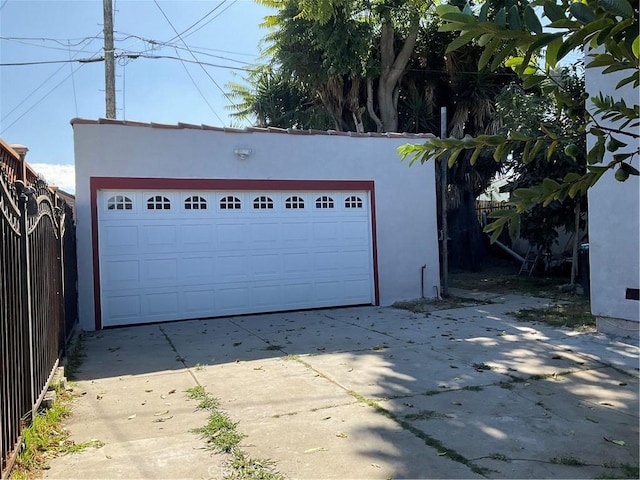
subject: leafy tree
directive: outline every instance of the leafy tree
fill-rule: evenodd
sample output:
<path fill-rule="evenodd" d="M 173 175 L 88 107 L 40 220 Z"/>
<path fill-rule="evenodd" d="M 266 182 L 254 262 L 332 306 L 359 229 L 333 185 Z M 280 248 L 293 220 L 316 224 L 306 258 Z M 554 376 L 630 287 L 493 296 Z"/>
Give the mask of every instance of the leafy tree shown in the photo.
<path fill-rule="evenodd" d="M 481 49 L 476 47 L 446 55 L 446 47 L 456 37 L 450 32 L 439 32 L 440 21 L 436 18 L 428 22 L 420 31 L 414 55 L 402 83 L 402 90 L 399 112 L 400 120 L 411 122 L 403 129 L 410 130 L 413 126 L 414 118 L 420 118 L 432 132 L 440 132 L 440 107 L 446 107 L 448 114 L 447 129 L 451 135 L 460 138 L 465 135 L 496 134 L 499 126 L 495 113 L 496 98 L 504 87 L 517 79 L 508 68 L 494 73 L 487 70 L 477 71 Z M 469 155 L 462 157 L 448 172 L 447 205 L 449 248 L 449 265 L 453 268 L 477 270 L 481 267 L 485 248 L 485 239 L 476 215 L 475 198 L 487 188 L 493 176 L 503 167 L 485 153 L 473 166 L 469 162 Z M 403 109 L 410 100 L 412 106 L 418 105 L 423 110 L 418 114 Z"/>
<path fill-rule="evenodd" d="M 285 75 L 282 71 L 275 71 L 269 66 L 257 67 L 249 76 L 250 87 L 233 81 L 227 85 L 230 97 L 235 99 L 235 104 L 227 108 L 233 110 L 232 117 L 239 120 L 250 120 L 253 125 L 260 127 L 299 128 L 300 129 L 330 129 L 333 123 L 331 118 L 315 95 L 290 76 Z"/>
<path fill-rule="evenodd" d="M 409 0 L 257 0 L 280 10 L 269 26 L 279 27 L 269 38 L 275 46 L 273 52 L 287 70 L 287 57 L 294 49 L 303 56 L 308 46 L 321 56 L 319 63 L 327 73 L 332 67 L 343 77 L 332 76 L 333 83 L 327 85 L 333 99 L 338 100 L 341 83 L 347 80 L 352 82 L 343 102 L 348 105 L 356 120 L 356 127 L 363 129 L 363 125 L 358 116 L 364 114 L 364 107 L 354 102 L 359 87 L 365 88 L 366 110 L 378 131 L 392 132 L 398 130 L 398 101 L 400 93 L 400 83 L 415 46 L 422 14 L 433 5 L 433 1 Z M 298 25 L 302 34 L 289 36 L 293 31 L 287 27 L 291 25 Z M 292 57 L 291 67 L 300 68 L 301 61 Z M 311 42 L 304 42 L 304 34 L 308 34 Z M 289 38 L 298 38 L 292 43 L 288 49 Z"/>
<path fill-rule="evenodd" d="M 265 18 L 265 25 L 272 30 L 263 40 L 269 45 L 265 53 L 273 58 L 274 68 L 312 94 L 319 100 L 333 119 L 333 128 L 340 131 L 351 130 L 364 132 L 364 122 L 363 115 L 366 109 L 361 99 L 364 71 L 371 33 L 371 26 L 366 22 L 353 16 L 348 9 L 338 6 L 332 11 L 332 16 L 323 23 L 304 15 L 304 0 L 259 0 L 260 2 L 276 9 L 276 13 Z"/>
<path fill-rule="evenodd" d="M 512 67 L 527 88 L 539 86 L 570 116 L 579 111 L 583 97 L 574 98 L 566 87 L 554 77 L 553 71 L 569 52 L 588 50 L 586 68 L 601 67 L 604 75 L 621 72 L 626 74 L 615 88 L 632 84 L 635 89 L 640 82 L 639 63 L 640 40 L 638 36 L 638 0 L 585 0 L 578 2 L 567 0 L 524 0 L 507 8 L 499 8 L 493 21 L 489 20 L 489 4 L 485 3 L 478 12 L 466 5 L 463 10 L 450 5 L 440 5 L 437 10 L 444 23 L 441 30 L 461 32 L 448 48 L 450 53 L 468 45 L 481 47 L 483 51 L 477 68 L 489 67 L 495 70 L 504 65 Z M 624 181 L 628 176 L 640 173 L 631 163 L 640 155 L 637 129 L 640 110 L 638 105 L 628 105 L 620 98 L 600 94 L 590 100 L 596 108 L 584 110 L 584 124 L 592 123 L 589 133 L 596 137 L 595 145 L 586 153 L 587 167 L 585 173 L 569 172 L 560 180 L 546 178 L 538 185 L 514 190 L 511 204 L 513 209 L 496 213 L 496 222 L 487 227 L 494 240 L 506 224 L 515 234 L 518 216 L 537 204 L 547 207 L 553 202 L 582 195 L 607 171 L 615 169 L 617 180 Z M 543 150 L 549 160 L 562 145 L 566 154 L 572 156 L 580 155 L 579 137 L 585 134 L 584 129 L 566 136 L 557 133 L 541 123 L 536 132 L 528 134 L 515 130 L 506 135 L 490 135 L 466 136 L 461 139 L 436 139 L 426 144 L 402 147 L 401 157 L 423 161 L 447 157 L 451 167 L 463 152 L 471 152 L 470 163 L 474 164 L 483 153 L 491 152 L 495 162 L 504 162 L 512 151 L 522 148 L 522 162 L 529 162 Z M 541 7 L 550 25 L 544 29 L 533 7 Z M 605 150 L 613 153 L 613 161 L 603 164 Z M 601 120 L 612 120 L 616 125 L 603 125 Z"/>
<path fill-rule="evenodd" d="M 513 151 L 506 163 L 514 174 L 514 180 L 508 185 L 508 191 L 536 186 L 548 178 L 560 182 L 569 173 L 581 175 L 585 173 L 587 163 L 584 153 L 586 149 L 584 134 L 580 134 L 584 129 L 584 101 L 581 111 L 575 111 L 570 115 L 562 108 L 558 108 L 553 98 L 536 89 L 524 90 L 521 86 L 511 85 L 497 98 L 496 109 L 503 125 L 499 133 L 507 135 L 514 131 L 533 136 L 541 124 L 560 137 L 574 137 L 578 143 L 565 148 L 571 155 L 558 148 L 550 158 L 542 149 L 525 163 L 522 158 L 523 152 L 522 145 Z M 558 237 L 558 230 L 562 227 L 565 231 L 574 233 L 573 266 L 577 265 L 577 247 L 581 239 L 579 231 L 584 228 L 587 203 L 585 195 L 578 194 L 574 198 L 568 197 L 552 201 L 546 208 L 539 204 L 528 208 L 520 217 L 520 236 L 526 239 L 541 252 L 548 252 Z M 555 81 L 563 84 L 575 99 L 586 98 L 582 69 L 565 67 L 554 74 Z M 577 272 L 573 270 L 572 281 Z"/>

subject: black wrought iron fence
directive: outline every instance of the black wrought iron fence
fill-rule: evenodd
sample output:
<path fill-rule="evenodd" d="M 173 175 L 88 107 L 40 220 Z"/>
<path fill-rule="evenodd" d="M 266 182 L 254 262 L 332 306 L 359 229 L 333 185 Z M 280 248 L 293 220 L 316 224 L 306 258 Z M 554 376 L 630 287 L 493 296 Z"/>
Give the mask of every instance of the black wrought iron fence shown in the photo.
<path fill-rule="evenodd" d="M 0 160 L 0 478 L 6 479 L 20 447 L 22 430 L 29 425 L 45 394 L 77 318 L 75 256 L 75 234 L 72 221 L 67 208 L 42 180 L 34 179 L 29 186 L 6 173 Z"/>

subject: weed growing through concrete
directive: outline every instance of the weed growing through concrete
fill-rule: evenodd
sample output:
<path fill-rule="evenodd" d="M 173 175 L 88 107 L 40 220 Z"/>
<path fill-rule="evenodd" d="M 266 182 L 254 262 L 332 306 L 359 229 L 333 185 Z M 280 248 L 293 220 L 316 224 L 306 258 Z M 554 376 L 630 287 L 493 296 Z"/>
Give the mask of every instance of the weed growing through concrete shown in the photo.
<path fill-rule="evenodd" d="M 187 390 L 187 395 L 190 399 L 198 401 L 198 408 L 209 411 L 209 422 L 203 427 L 191 430 L 201 435 L 211 449 L 217 452 L 230 454 L 231 458 L 229 462 L 230 471 L 224 478 L 230 480 L 254 479 L 269 480 L 284 480 L 284 476 L 274 470 L 274 462 L 268 460 L 251 458 L 239 448 L 239 444 L 245 436 L 237 431 L 237 423 L 232 421 L 226 414 L 219 410 L 219 401 L 207 393 L 201 385 Z"/>
<path fill-rule="evenodd" d="M 462 390 L 469 391 L 473 391 L 475 392 L 484 390 L 484 387 L 480 386 L 466 386 L 461 389 Z"/>
<path fill-rule="evenodd" d="M 489 365 L 485 363 L 474 363 L 473 366 L 473 368 L 479 371 L 484 370 L 492 370 L 492 367 Z"/>
<path fill-rule="evenodd" d="M 263 350 L 268 351 L 277 351 L 282 350 L 283 347 L 279 345 L 270 345 L 264 348 L 263 349 Z"/>
<path fill-rule="evenodd" d="M 556 327 L 565 327 L 581 331 L 593 331 L 596 326 L 595 317 L 591 314 L 589 302 L 584 301 L 570 303 L 550 306 L 545 308 L 529 309 L 525 309 L 512 313 L 517 319 L 525 321 L 535 321 Z"/>
<path fill-rule="evenodd" d="M 64 362 L 65 371 L 64 374 L 70 380 L 74 380 L 81 364 L 86 356 L 86 347 L 84 343 L 84 338 L 82 334 L 79 334 L 71 344 L 68 349 Z"/>
<path fill-rule="evenodd" d="M 551 458 L 550 463 L 557 464 L 572 466 L 584 466 L 585 464 L 584 462 L 574 457 L 568 456 L 561 456 L 559 457 L 555 457 Z"/>
<path fill-rule="evenodd" d="M 437 419 L 446 418 L 451 418 L 450 415 L 440 413 L 435 411 L 427 410 L 421 410 L 418 412 L 406 415 L 405 414 L 405 419 L 410 421 L 423 420 Z"/>
<path fill-rule="evenodd" d="M 69 439 L 69 433 L 63 426 L 63 422 L 71 414 L 71 404 L 73 400 L 73 394 L 65 390 L 60 384 L 53 387 L 56 392 L 56 400 L 51 408 L 38 412 L 29 427 L 24 430 L 22 436 L 22 446 L 11 474 L 11 478 L 18 480 L 34 478 L 39 471 L 49 469 L 48 461 L 53 458 L 67 454 L 79 452 L 90 447 L 102 447 L 103 443 L 97 440 L 81 443 L 76 443 Z"/>

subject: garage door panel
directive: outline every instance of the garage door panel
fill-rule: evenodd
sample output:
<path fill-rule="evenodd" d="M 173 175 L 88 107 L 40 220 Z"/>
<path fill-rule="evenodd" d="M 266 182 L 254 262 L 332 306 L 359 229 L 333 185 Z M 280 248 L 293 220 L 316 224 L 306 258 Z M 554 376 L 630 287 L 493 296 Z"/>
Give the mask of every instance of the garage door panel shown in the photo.
<path fill-rule="evenodd" d="M 214 272 L 214 282 L 227 283 L 241 281 L 245 281 L 249 279 L 248 259 L 245 255 L 229 254 L 220 254 L 215 257 Z"/>
<path fill-rule="evenodd" d="M 309 226 L 307 222 L 301 221 L 299 222 L 283 222 L 282 227 L 282 240 L 285 245 L 294 247 L 298 245 L 304 246 L 309 238 Z"/>
<path fill-rule="evenodd" d="M 106 296 L 103 300 L 103 307 L 105 316 L 110 319 L 110 325 L 120 325 L 140 322 L 139 321 L 142 315 L 141 300 L 140 295 L 116 295 Z"/>
<path fill-rule="evenodd" d="M 138 245 L 138 227 L 135 225 L 123 226 L 113 225 L 109 225 L 105 230 L 104 240 L 107 247 L 114 248 L 135 249 Z"/>
<path fill-rule="evenodd" d="M 252 302 L 252 307 L 256 307 L 254 311 L 260 311 L 264 309 L 270 310 L 277 309 L 282 304 L 281 289 L 279 285 L 258 285 L 253 287 L 251 292 Z"/>
<path fill-rule="evenodd" d="M 182 295 L 182 300 L 183 310 L 192 318 L 195 316 L 209 316 L 214 309 L 215 305 L 214 300 L 214 294 L 211 288 L 195 290 L 186 290 Z"/>
<path fill-rule="evenodd" d="M 352 301 L 360 303 L 364 303 L 370 294 L 370 283 L 368 278 L 357 278 L 355 279 L 348 279 L 343 281 L 343 288 L 344 296 Z"/>
<path fill-rule="evenodd" d="M 168 316 L 174 316 L 178 314 L 178 299 L 179 297 L 177 292 L 165 291 L 160 293 L 150 293 L 144 296 L 146 311 L 151 316 L 160 316 L 164 318 Z"/>
<path fill-rule="evenodd" d="M 328 222 L 314 223 L 313 226 L 313 237 L 315 241 L 320 241 L 324 244 L 337 244 L 340 239 L 339 223 L 335 221 L 326 221 Z"/>
<path fill-rule="evenodd" d="M 250 260 L 251 272 L 255 279 L 259 280 L 270 279 L 277 279 L 282 271 L 282 256 L 278 253 L 271 253 L 269 254 L 258 255 L 256 254 L 252 255 Z"/>
<path fill-rule="evenodd" d="M 220 248 L 230 248 L 234 250 L 243 246 L 248 238 L 248 232 L 247 225 L 238 222 L 236 223 L 218 223 L 216 226 L 217 239 Z"/>
<path fill-rule="evenodd" d="M 350 220 L 342 222 L 342 241 L 348 244 L 353 244 L 355 243 L 360 244 L 364 241 L 369 238 L 369 227 L 368 223 L 364 221 L 359 221 Z"/>
<path fill-rule="evenodd" d="M 169 249 L 175 252 L 177 239 L 176 226 L 172 225 L 145 225 L 142 230 L 142 235 L 144 247 L 149 251 L 153 251 L 165 249 Z"/>
<path fill-rule="evenodd" d="M 105 261 L 103 264 L 103 277 L 106 281 L 106 285 L 103 290 L 108 291 L 134 288 L 138 288 L 140 284 L 140 265 L 138 260 L 121 260 L 119 261 Z"/>
<path fill-rule="evenodd" d="M 261 223 L 255 223 L 250 225 L 250 241 L 256 245 L 264 246 L 265 248 L 269 245 L 276 247 L 281 240 L 280 235 L 281 231 L 279 223 L 275 222 L 264 223 L 260 222 Z"/>
<path fill-rule="evenodd" d="M 243 285 L 235 285 L 233 286 L 221 286 L 215 289 L 214 296 L 217 310 L 218 310 L 224 314 L 232 314 L 242 312 L 249 303 L 250 296 L 248 287 Z"/>
<path fill-rule="evenodd" d="M 198 224 L 186 223 L 180 225 L 178 232 L 180 244 L 179 242 L 180 251 L 197 251 L 210 249 L 213 238 L 213 230 L 210 224 L 202 223 Z"/>
<path fill-rule="evenodd" d="M 209 282 L 213 276 L 214 268 L 214 261 L 209 252 L 205 254 L 196 256 L 182 256 L 179 265 L 179 279 L 181 284 L 191 285 L 200 282 Z"/>
<path fill-rule="evenodd" d="M 366 250 L 346 250 L 340 253 L 340 262 L 346 272 L 353 274 L 353 273 L 366 275 L 368 273 L 370 264 L 369 259 L 370 252 Z"/>
<path fill-rule="evenodd" d="M 288 276 L 292 274 L 306 273 L 310 271 L 312 264 L 312 259 L 310 254 L 306 251 L 300 252 L 282 252 L 282 265 L 284 274 Z"/>
<path fill-rule="evenodd" d="M 373 264 L 368 192 L 276 192 L 190 191 L 128 192 L 100 191 L 101 204 L 106 210 L 109 197 L 115 197 L 124 206 L 124 196 L 131 201 L 131 209 L 111 210 L 99 213 L 99 232 L 102 315 L 104 326 L 294 309 L 369 303 L 373 302 Z M 164 197 L 170 201 L 170 209 L 147 210 L 147 201 L 152 198 L 155 205 L 164 205 Z M 294 204 L 300 208 L 286 208 L 286 201 L 298 196 Z M 235 208 L 237 202 L 228 198 L 239 199 L 241 208 Z"/>
<path fill-rule="evenodd" d="M 175 258 L 158 258 L 156 259 L 147 259 L 142 262 L 142 274 L 141 283 L 151 286 L 159 286 L 176 283 L 178 279 L 178 260 Z"/>
<path fill-rule="evenodd" d="M 305 305 L 308 305 L 310 296 L 313 296 L 313 283 L 307 280 L 306 282 L 294 283 L 283 282 L 281 286 L 281 296 L 283 305 L 286 305 L 285 309 L 290 308 L 305 308 Z"/>

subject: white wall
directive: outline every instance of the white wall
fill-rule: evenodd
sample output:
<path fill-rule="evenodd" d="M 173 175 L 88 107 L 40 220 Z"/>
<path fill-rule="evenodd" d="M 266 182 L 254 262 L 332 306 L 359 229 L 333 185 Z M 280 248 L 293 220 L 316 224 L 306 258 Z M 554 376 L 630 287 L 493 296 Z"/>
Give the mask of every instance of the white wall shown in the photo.
<path fill-rule="evenodd" d="M 417 298 L 421 295 L 421 267 L 426 264 L 425 294 L 432 297 L 439 282 L 439 273 L 434 172 L 433 162 L 408 168 L 408 162 L 400 162 L 396 149 L 401 145 L 425 141 L 417 138 L 355 137 L 322 134 L 306 135 L 269 132 L 228 132 L 190 128 L 159 128 L 148 125 L 127 125 L 77 120 L 73 122 L 75 150 L 79 294 L 79 312 L 81 325 L 84 330 L 94 330 L 94 309 L 90 196 L 89 177 L 182 178 L 304 180 L 371 180 L 375 182 L 375 196 L 380 304 L 388 305 L 398 300 Z M 237 160 L 232 151 L 237 147 L 251 148 L 252 154 L 247 160 Z"/>
<path fill-rule="evenodd" d="M 598 329 L 627 336 L 638 337 L 640 302 L 625 299 L 626 288 L 640 288 L 640 182 L 638 176 L 631 176 L 626 182 L 619 182 L 614 179 L 614 171 L 608 171 L 589 192 L 589 232 L 591 288 L 591 303 L 592 313 L 598 317 Z M 591 98 L 601 92 L 617 99 L 624 98 L 629 106 L 638 105 L 638 90 L 629 85 L 619 90 L 615 90 L 615 86 L 622 76 L 614 74 L 602 75 L 601 69 L 586 69 L 586 86 Z M 631 147 L 637 148 L 639 140 L 615 133 L 616 138 L 630 144 Z M 595 137 L 588 135 L 588 147 L 595 145 Z M 607 152 L 604 159 L 604 165 L 612 160 L 612 154 Z M 605 121 L 600 124 L 616 127 L 621 126 Z M 632 164 L 638 169 L 638 158 Z M 588 99 L 588 107 L 593 107 Z M 638 126 L 633 129 L 638 134 Z"/>

